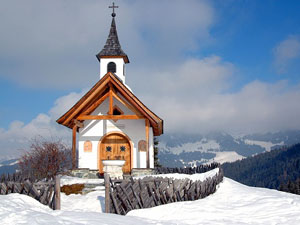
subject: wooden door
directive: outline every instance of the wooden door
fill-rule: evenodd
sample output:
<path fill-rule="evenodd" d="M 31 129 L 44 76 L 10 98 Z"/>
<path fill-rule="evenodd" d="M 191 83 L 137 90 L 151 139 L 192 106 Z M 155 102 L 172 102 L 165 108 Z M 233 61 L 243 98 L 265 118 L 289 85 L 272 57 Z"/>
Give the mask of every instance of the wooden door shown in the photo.
<path fill-rule="evenodd" d="M 125 160 L 125 163 L 123 167 L 123 173 L 130 173 L 131 171 L 131 153 L 130 144 L 128 140 L 123 136 L 119 134 L 111 134 L 107 136 L 101 141 L 100 147 L 99 172 L 103 174 L 103 169 L 102 160 L 108 159 L 112 160 L 117 159 Z"/>

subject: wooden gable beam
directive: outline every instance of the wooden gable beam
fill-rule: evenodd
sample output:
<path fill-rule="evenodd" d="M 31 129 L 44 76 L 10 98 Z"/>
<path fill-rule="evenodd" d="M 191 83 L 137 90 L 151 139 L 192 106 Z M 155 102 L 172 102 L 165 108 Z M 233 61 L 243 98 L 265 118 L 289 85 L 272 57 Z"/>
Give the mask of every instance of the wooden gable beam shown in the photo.
<path fill-rule="evenodd" d="M 67 125 L 76 115 L 77 114 L 98 94 L 101 89 L 103 89 L 110 79 L 107 79 L 93 92 L 77 107 L 79 108 L 77 108 L 69 115 L 68 116 L 64 122 L 62 123 L 65 125 Z"/>
<path fill-rule="evenodd" d="M 107 98 L 109 97 L 109 92 L 108 92 L 104 95 L 94 103 L 90 106 L 89 107 L 89 108 L 84 111 L 81 115 L 88 115 L 94 111 L 97 107 L 103 103 L 106 99 Z"/>
<path fill-rule="evenodd" d="M 150 116 L 149 116 L 148 112 L 147 112 L 140 106 L 134 101 L 130 102 L 132 101 L 129 101 L 134 107 L 138 108 L 142 111 L 144 111 L 147 116 L 147 117 L 151 122 L 152 123 L 156 123 L 156 121 Z M 131 98 L 129 97 L 134 98 L 136 97 L 132 94 L 128 95 L 128 93 L 122 89 L 122 87 L 119 88 L 121 89 L 118 89 L 120 93 L 124 96 L 124 97 L 128 102 L 128 98 L 129 99 Z M 111 79 L 111 81 L 115 86 L 119 86 L 115 80 Z"/>
<path fill-rule="evenodd" d="M 126 107 L 133 112 L 140 116 L 142 115 L 139 111 L 129 104 L 115 93 L 114 91 L 113 93 L 113 97 L 114 97 Z"/>
<path fill-rule="evenodd" d="M 76 118 L 79 120 L 127 120 L 134 119 L 132 120 L 139 119 L 145 119 L 145 117 L 144 116 L 132 115 L 81 115 Z"/>

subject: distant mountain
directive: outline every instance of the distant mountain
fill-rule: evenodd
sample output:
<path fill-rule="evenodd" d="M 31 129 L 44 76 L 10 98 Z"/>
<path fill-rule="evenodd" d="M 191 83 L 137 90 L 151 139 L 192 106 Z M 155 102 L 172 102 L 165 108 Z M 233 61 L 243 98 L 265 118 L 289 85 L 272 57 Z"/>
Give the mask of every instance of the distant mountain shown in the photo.
<path fill-rule="evenodd" d="M 216 132 L 205 135 L 195 135 L 175 133 L 176 134 L 165 134 L 159 138 L 159 153 L 158 157 L 160 162 L 163 166 L 174 167 L 192 166 L 205 163 L 218 162 L 222 163 L 227 162 L 231 162 L 278 148 L 282 146 L 300 143 L 300 130 L 298 131 L 290 131 L 271 133 L 245 135 L 235 136 L 222 132 Z"/>
<path fill-rule="evenodd" d="M 18 168 L 18 159 L 9 159 L 11 160 L 6 160 L 0 161 L 0 175 L 4 173 L 6 174 L 9 173 L 15 173 Z"/>
<path fill-rule="evenodd" d="M 298 144 L 288 147 L 283 147 L 279 149 L 264 153 L 238 161 L 231 163 L 226 163 L 222 165 L 224 171 L 224 175 L 241 183 L 252 186 L 260 187 L 264 187 L 278 189 L 282 186 L 283 188 L 289 181 L 293 182 L 300 178 L 300 144 Z"/>

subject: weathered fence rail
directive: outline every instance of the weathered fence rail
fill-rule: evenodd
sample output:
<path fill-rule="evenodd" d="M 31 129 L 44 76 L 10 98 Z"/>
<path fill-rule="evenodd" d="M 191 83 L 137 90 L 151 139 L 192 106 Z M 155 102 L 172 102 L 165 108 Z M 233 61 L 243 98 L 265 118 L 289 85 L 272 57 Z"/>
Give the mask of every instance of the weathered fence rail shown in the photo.
<path fill-rule="evenodd" d="M 24 194 L 34 198 L 43 204 L 48 206 L 53 209 L 60 209 L 60 188 L 56 188 L 59 187 L 59 177 L 54 180 L 43 181 L 35 182 L 27 178 L 22 177 L 20 174 L 14 173 L 16 174 L 1 175 L 0 180 L 0 195 L 6 195 L 11 193 L 15 193 Z"/>
<path fill-rule="evenodd" d="M 203 198 L 215 192 L 217 186 L 223 179 L 223 170 L 219 168 L 219 172 L 214 176 L 203 181 L 194 181 L 187 179 L 176 179 L 156 177 L 146 177 L 142 179 L 138 179 L 134 180 L 133 177 L 129 180 L 110 181 L 110 189 L 109 198 L 107 198 L 108 204 L 106 210 L 108 212 L 123 215 L 134 209 L 148 208 L 169 203 L 181 201 L 195 200 Z"/>
<path fill-rule="evenodd" d="M 158 174 L 176 173 L 188 174 L 203 173 L 219 167 L 221 165 L 218 163 L 210 163 L 212 164 L 207 164 L 201 165 L 194 167 L 177 168 L 163 167 L 159 167 L 155 168 L 155 173 Z"/>

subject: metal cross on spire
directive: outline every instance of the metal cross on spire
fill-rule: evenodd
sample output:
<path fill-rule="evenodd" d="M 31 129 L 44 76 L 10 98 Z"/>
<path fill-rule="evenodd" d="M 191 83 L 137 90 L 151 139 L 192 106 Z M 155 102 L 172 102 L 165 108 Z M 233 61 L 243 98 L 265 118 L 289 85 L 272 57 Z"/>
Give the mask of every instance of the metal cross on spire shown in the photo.
<path fill-rule="evenodd" d="M 119 6 L 115 6 L 115 5 L 114 1 L 112 4 L 113 5 L 108 7 L 113 9 L 113 13 L 111 14 L 113 18 L 114 17 L 116 16 L 115 12 L 115 8 L 119 8 Z"/>

